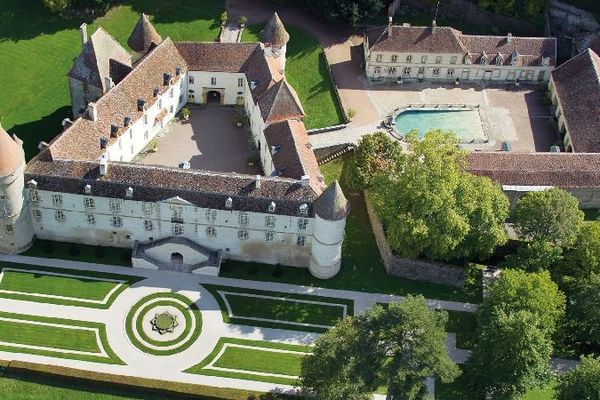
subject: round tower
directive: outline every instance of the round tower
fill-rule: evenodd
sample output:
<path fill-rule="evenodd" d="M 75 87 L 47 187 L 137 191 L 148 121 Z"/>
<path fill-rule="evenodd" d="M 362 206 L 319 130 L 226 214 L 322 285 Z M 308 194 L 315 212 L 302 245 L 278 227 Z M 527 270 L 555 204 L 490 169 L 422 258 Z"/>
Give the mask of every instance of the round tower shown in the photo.
<path fill-rule="evenodd" d="M 128 40 L 128 46 L 133 50 L 132 59 L 132 63 L 134 63 L 145 55 L 148 51 L 162 42 L 162 37 L 157 32 L 146 15 L 143 13 L 136 24 Z"/>
<path fill-rule="evenodd" d="M 286 47 L 290 37 L 276 11 L 261 33 L 260 38 L 265 47 L 265 54 L 269 57 L 274 57 L 278 59 L 283 70 L 285 70 L 286 56 Z"/>
<path fill-rule="evenodd" d="M 25 159 L 22 143 L 16 136 L 10 137 L 7 132 L 0 127 L 0 253 L 20 253 L 28 249 L 32 244 L 34 235 L 32 223 L 27 204 L 24 198 L 24 183 Z"/>
<path fill-rule="evenodd" d="M 313 276 L 323 279 L 328 279 L 336 275 L 339 271 L 341 264 L 341 254 L 347 215 L 350 209 L 349 204 L 342 191 L 337 181 L 328 186 L 314 203 L 315 219 L 310 263 L 309 270 Z"/>

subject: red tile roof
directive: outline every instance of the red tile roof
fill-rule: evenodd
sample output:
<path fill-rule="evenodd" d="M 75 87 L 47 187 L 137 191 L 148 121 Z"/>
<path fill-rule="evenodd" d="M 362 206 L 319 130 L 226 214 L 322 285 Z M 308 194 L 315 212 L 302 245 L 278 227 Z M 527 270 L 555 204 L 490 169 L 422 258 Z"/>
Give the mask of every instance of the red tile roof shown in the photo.
<path fill-rule="evenodd" d="M 131 34 L 128 40 L 129 47 L 136 52 L 145 54 L 151 47 L 159 44 L 163 40 L 151 23 L 146 15 L 142 13 Z"/>

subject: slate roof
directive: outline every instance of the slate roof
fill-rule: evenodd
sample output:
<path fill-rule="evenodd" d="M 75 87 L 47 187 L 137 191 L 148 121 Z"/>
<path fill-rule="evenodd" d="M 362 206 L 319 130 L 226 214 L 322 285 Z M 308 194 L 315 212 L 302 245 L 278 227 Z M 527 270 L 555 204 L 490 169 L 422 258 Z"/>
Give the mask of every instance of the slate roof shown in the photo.
<path fill-rule="evenodd" d="M 153 202 L 162 201 L 178 196 L 198 207 L 217 209 L 227 209 L 224 204 L 229 196 L 233 199 L 232 210 L 262 212 L 266 212 L 271 201 L 276 202 L 276 214 L 295 216 L 299 215 L 299 208 L 304 202 L 310 207 L 308 212 L 312 212 L 312 204 L 316 197 L 314 192 L 309 186 L 303 186 L 298 180 L 275 177 L 261 177 L 260 188 L 256 188 L 256 177 L 232 173 L 220 173 L 127 163 L 109 162 L 107 175 L 102 176 L 99 172 L 99 163 L 94 161 L 78 161 L 66 160 L 44 161 L 44 157 L 38 157 L 29 164 L 25 177 L 26 181 L 35 180 L 40 190 L 77 194 L 83 194 L 85 185 L 90 184 L 94 196 L 125 199 L 128 186 L 133 188 L 133 200 Z"/>
<path fill-rule="evenodd" d="M 502 65 L 511 65 L 513 55 L 517 56 L 516 65 L 541 66 L 542 57 L 550 57 L 550 65 L 556 65 L 556 39 L 543 37 L 515 37 L 484 35 L 465 35 L 460 31 L 450 27 L 420 27 L 391 25 L 390 26 L 367 29 L 366 33 L 370 51 L 427 53 L 434 54 L 460 54 L 470 56 L 473 63 L 479 63 L 482 56 L 486 54 L 491 64 L 495 64 L 496 58 L 500 53 Z"/>
<path fill-rule="evenodd" d="M 563 111 L 563 115 L 575 152 L 585 153 L 594 152 L 600 152 L 600 58 L 592 49 L 587 49 L 563 64 L 552 72 L 552 79 Z"/>
<path fill-rule="evenodd" d="M 14 173 L 18 168 L 20 166 L 23 159 L 23 151 L 21 146 L 15 141 L 15 137 L 11 138 L 7 132 L 0 126 L 0 177 L 5 177 Z"/>
<path fill-rule="evenodd" d="M 128 45 L 134 52 L 145 54 L 153 45 L 157 45 L 163 40 L 151 23 L 146 15 L 142 13 L 131 34 L 128 40 Z"/>
<path fill-rule="evenodd" d="M 267 43 L 276 46 L 281 46 L 285 45 L 289 41 L 290 37 L 276 11 L 268 22 L 260 35 L 260 39 L 262 43 Z"/>
<path fill-rule="evenodd" d="M 110 35 L 100 26 L 91 36 L 85 45 L 77 58 L 68 74 L 68 76 L 79 80 L 106 91 L 105 78 L 109 76 L 116 82 L 122 80 L 123 70 L 122 66 L 118 71 L 115 67 L 111 68 L 111 59 L 123 65 L 131 67 L 131 55 Z"/>
<path fill-rule="evenodd" d="M 345 196 L 338 182 L 334 181 L 331 185 L 330 184 L 313 204 L 315 214 L 324 219 L 336 221 L 344 218 L 350 213 L 350 205 Z"/>
<path fill-rule="evenodd" d="M 258 104 L 264 121 L 269 124 L 289 119 L 302 119 L 305 115 L 304 111 L 295 91 L 287 82 L 283 77 L 262 94 L 259 99 Z"/>
<path fill-rule="evenodd" d="M 477 175 L 486 176 L 503 185 L 528 186 L 553 186 L 566 189 L 577 188 L 600 188 L 600 154 L 580 153 L 519 153 L 497 152 L 471 152 L 468 157 L 468 170 Z"/>

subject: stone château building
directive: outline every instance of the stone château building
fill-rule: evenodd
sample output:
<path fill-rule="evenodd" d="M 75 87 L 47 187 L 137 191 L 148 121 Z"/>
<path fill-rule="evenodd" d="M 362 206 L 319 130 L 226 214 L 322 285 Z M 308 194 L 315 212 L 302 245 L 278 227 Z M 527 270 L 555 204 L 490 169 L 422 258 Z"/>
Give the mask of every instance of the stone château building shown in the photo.
<path fill-rule="evenodd" d="M 221 258 L 305 267 L 316 277 L 330 278 L 339 271 L 341 259 L 341 249 L 349 205 L 338 183 L 325 185 L 303 124 L 304 110 L 295 92 L 284 76 L 286 44 L 289 36 L 276 13 L 261 34 L 261 43 L 224 43 L 174 42 L 169 38 L 162 39 L 145 15 L 141 16 L 128 41 L 133 56 L 100 27 L 88 40 L 85 23 L 81 28 L 83 48 L 68 75 L 74 119 L 50 144 L 40 143 L 40 153 L 26 165 L 21 141 L 0 130 L 0 253 L 22 253 L 38 238 L 74 243 L 131 248 L 133 266 L 211 274 L 218 274 Z M 187 103 L 205 103 L 210 100 L 225 105 L 243 106 L 248 116 L 253 139 L 259 151 L 265 176 L 183 169 L 134 163 L 136 157 Z"/>

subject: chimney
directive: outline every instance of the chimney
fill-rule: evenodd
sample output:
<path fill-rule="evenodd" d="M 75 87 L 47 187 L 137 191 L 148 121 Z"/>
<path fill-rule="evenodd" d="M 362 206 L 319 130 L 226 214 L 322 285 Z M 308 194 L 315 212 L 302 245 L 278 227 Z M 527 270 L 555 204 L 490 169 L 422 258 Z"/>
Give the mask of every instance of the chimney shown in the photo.
<path fill-rule="evenodd" d="M 126 198 L 131 199 L 133 198 L 133 189 L 132 187 L 128 187 L 126 190 Z"/>
<path fill-rule="evenodd" d="M 99 167 L 100 175 L 103 176 L 107 175 L 108 171 L 108 160 L 106 156 L 104 155 L 103 155 L 100 160 Z"/>
<path fill-rule="evenodd" d="M 261 177 L 260 175 L 256 175 L 255 184 L 256 189 L 260 189 L 261 187 Z"/>
<path fill-rule="evenodd" d="M 388 19 L 388 30 L 387 28 L 388 36 L 391 37 L 392 35 L 392 16 L 389 16 Z"/>
<path fill-rule="evenodd" d="M 302 186 L 307 187 L 310 185 L 310 177 L 307 175 L 303 175 L 300 181 Z"/>
<path fill-rule="evenodd" d="M 86 23 L 82 23 L 80 27 L 81 38 L 82 44 L 82 48 L 86 44 L 88 40 L 87 29 L 87 25 Z"/>
<path fill-rule="evenodd" d="M 511 43 L 513 38 L 512 35 L 512 33 L 507 33 L 506 40 L 507 43 Z"/>
<path fill-rule="evenodd" d="M 105 84 L 106 92 L 107 92 L 113 88 L 115 86 L 113 81 L 111 77 L 110 76 L 106 76 L 108 77 L 105 77 Z"/>
<path fill-rule="evenodd" d="M 436 19 L 433 19 L 432 22 L 431 31 L 432 29 L 432 34 L 435 33 L 435 29 L 437 26 L 437 24 Z"/>
<path fill-rule="evenodd" d="M 94 122 L 97 122 L 98 118 L 98 113 L 97 106 L 95 102 L 90 102 L 88 105 L 87 109 L 87 113 L 90 120 Z"/>

